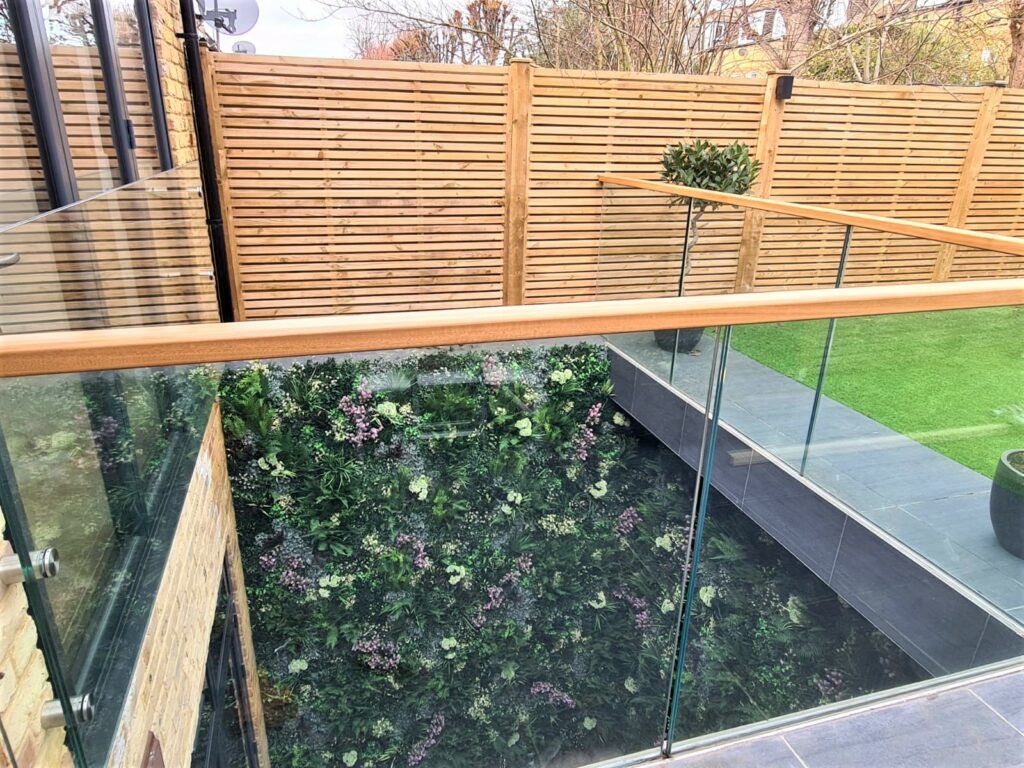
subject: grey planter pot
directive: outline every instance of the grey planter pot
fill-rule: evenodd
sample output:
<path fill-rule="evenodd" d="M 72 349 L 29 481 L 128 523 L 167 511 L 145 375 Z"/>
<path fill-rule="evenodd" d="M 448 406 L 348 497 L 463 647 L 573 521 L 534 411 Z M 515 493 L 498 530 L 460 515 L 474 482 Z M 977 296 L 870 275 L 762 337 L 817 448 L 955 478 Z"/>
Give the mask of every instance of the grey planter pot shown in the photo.
<path fill-rule="evenodd" d="M 1024 449 L 1012 449 L 1001 456 L 994 475 L 990 497 L 990 518 L 997 540 L 1004 549 L 1019 558 L 1024 559 L 1024 472 L 1011 465 L 1009 460 L 1011 456 L 1017 455 L 1017 462 L 1024 456 Z"/>
<path fill-rule="evenodd" d="M 703 328 L 693 328 L 691 329 L 683 329 L 678 331 L 678 343 L 676 349 L 677 353 L 689 353 L 693 351 L 701 340 L 705 329 Z M 659 348 L 667 351 L 671 351 L 676 340 L 676 330 L 660 330 L 654 332 L 655 340 Z"/>

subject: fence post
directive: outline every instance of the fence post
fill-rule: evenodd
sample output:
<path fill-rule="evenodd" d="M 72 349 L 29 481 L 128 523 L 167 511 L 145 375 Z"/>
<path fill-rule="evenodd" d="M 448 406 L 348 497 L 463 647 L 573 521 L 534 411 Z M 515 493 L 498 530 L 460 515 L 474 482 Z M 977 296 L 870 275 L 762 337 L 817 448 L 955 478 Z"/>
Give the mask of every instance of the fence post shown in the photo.
<path fill-rule="evenodd" d="M 200 52 L 209 118 L 211 139 L 213 146 L 213 162 L 219 196 L 220 214 L 223 224 L 223 234 L 227 258 L 228 274 L 221 279 L 228 279 L 232 300 L 236 320 L 246 320 L 244 295 L 241 284 L 242 280 L 236 234 L 232 214 L 231 194 L 226 165 L 226 150 L 223 138 L 221 109 L 215 74 L 215 62 L 209 49 L 204 46 Z M 207 200 L 205 204 L 210 205 L 211 201 Z"/>
<path fill-rule="evenodd" d="M 789 71 L 774 71 L 768 73 L 762 106 L 755 157 L 761 164 L 760 172 L 750 191 L 751 195 L 764 197 L 770 195 L 779 138 L 783 119 L 785 99 L 778 96 L 778 83 L 781 77 L 792 77 Z M 756 276 L 765 212 L 745 209 L 734 290 L 739 293 L 752 290 Z"/>
<path fill-rule="evenodd" d="M 993 127 L 1002 97 L 1005 83 L 998 82 L 987 85 L 984 90 L 972 131 L 971 139 L 964 157 L 956 190 L 946 222 L 946 226 L 961 227 L 965 224 L 982 166 L 985 158 Z M 948 281 L 957 250 L 957 245 L 945 243 L 939 246 L 932 279 L 936 281 Z"/>
<path fill-rule="evenodd" d="M 524 282 L 529 186 L 530 117 L 532 98 L 533 62 L 527 58 L 513 58 L 508 68 L 506 126 L 505 136 L 506 146 L 503 246 L 502 295 L 504 304 L 522 304 L 524 300 Z"/>

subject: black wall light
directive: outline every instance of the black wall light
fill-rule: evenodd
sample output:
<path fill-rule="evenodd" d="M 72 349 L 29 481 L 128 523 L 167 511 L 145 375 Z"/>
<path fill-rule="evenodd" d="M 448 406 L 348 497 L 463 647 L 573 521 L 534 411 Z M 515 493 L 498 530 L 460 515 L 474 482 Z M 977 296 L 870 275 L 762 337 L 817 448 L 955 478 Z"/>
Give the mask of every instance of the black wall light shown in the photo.
<path fill-rule="evenodd" d="M 782 74 L 777 79 L 775 93 L 776 98 L 780 100 L 787 100 L 793 96 L 794 75 L 790 74 Z"/>

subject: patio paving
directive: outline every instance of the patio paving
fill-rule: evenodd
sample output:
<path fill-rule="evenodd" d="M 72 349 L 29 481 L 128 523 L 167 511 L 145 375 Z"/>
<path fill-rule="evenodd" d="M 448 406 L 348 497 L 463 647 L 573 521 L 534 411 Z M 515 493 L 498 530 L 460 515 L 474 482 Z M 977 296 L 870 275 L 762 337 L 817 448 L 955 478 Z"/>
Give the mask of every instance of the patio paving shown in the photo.
<path fill-rule="evenodd" d="M 1024 562 L 1002 549 L 993 535 L 988 514 L 989 479 L 854 410 L 827 397 L 822 397 L 804 476 L 1018 622 L 1024 625 Z M 796 470 L 801 464 L 814 391 L 730 348 L 722 404 L 722 420 Z M 672 385 L 702 406 L 706 400 L 714 339 L 706 335 L 693 355 L 683 355 L 677 360 Z M 671 355 L 657 347 L 650 332 L 608 336 L 609 343 L 667 382 Z"/>
<path fill-rule="evenodd" d="M 975 768 L 1007 768 L 1024 766 L 1024 671 L 1018 669 L 979 681 L 965 680 L 963 684 L 938 692 L 923 691 L 882 706 L 876 706 L 805 725 L 779 729 L 754 738 L 647 765 L 674 768 L 856 768 L 883 766 L 890 768 Z"/>

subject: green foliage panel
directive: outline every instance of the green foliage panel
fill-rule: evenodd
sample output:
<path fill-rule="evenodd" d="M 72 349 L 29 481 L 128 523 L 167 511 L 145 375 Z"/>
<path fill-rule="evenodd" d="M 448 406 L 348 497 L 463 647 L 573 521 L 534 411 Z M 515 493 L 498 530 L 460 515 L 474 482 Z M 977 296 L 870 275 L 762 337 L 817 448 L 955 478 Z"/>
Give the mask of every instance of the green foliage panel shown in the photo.
<path fill-rule="evenodd" d="M 275 766 L 573 766 L 652 747 L 661 740 L 681 605 L 681 580 L 692 502 L 693 472 L 614 407 L 604 348 L 582 344 L 489 352 L 472 350 L 306 362 L 284 369 L 256 363 L 225 374 L 221 401 Z M 716 513 L 707 590 L 702 591 L 699 661 L 687 689 L 688 731 L 700 731 L 832 700 L 875 685 L 884 655 L 890 684 L 911 677 L 906 660 L 738 512 L 728 524 Z M 822 616 L 835 631 L 806 631 Z M 753 650 L 758 665 L 751 673 L 741 663 Z M 802 650 L 795 637 L 812 637 L 814 650 Z M 729 569 L 738 558 L 743 578 Z"/>

